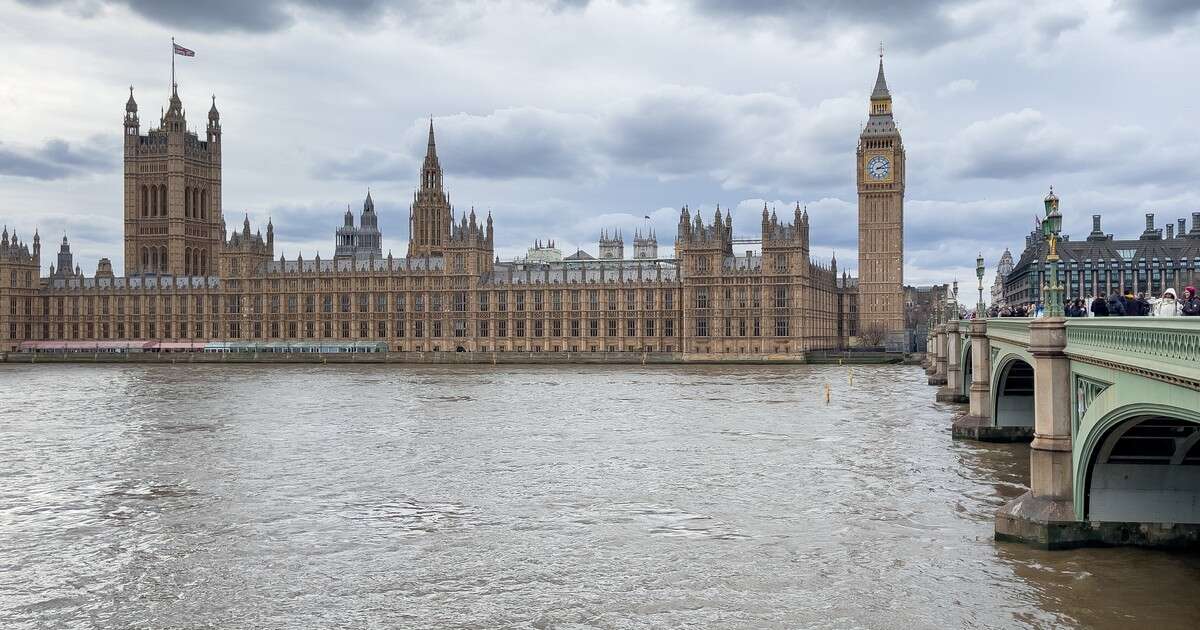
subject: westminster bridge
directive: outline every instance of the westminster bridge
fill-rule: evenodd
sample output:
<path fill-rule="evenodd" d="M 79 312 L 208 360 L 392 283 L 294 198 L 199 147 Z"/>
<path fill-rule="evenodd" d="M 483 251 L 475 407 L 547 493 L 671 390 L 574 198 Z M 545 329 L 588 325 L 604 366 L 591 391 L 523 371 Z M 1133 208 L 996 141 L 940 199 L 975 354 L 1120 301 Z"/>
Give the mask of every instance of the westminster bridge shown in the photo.
<path fill-rule="evenodd" d="M 1002 507 L 996 516 L 995 537 L 1051 548 L 1115 544 L 1194 546 L 1200 544 L 1200 318 L 1068 318 L 950 320 L 931 329 L 925 366 L 940 401 L 968 404 L 968 409 L 953 422 L 954 437 L 987 441 L 1031 441 L 1030 491 Z"/>

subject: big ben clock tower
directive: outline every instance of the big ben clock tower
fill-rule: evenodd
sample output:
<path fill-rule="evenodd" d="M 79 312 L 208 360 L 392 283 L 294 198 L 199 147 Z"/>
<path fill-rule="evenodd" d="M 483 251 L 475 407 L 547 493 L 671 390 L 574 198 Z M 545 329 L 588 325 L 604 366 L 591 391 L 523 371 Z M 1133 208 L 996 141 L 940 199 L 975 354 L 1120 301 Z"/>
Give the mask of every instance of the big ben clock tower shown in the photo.
<path fill-rule="evenodd" d="M 860 333 L 882 333 L 887 338 L 894 338 L 905 329 L 903 287 L 903 207 L 905 172 L 905 155 L 901 138 L 893 120 L 892 101 L 885 79 L 881 52 L 878 74 L 870 100 L 869 120 L 861 133 L 856 153 L 858 198 L 859 256 L 858 310 Z"/>

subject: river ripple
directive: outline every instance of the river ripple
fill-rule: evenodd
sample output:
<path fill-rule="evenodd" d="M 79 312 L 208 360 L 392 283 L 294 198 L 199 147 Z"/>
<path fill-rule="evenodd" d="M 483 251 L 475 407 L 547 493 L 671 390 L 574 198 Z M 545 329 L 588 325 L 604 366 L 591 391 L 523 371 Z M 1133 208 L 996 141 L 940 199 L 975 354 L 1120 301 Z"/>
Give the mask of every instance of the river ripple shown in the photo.
<path fill-rule="evenodd" d="M 955 407 L 937 404 L 920 368 L 860 367 L 847 367 L 101 366 L 0 366 L 0 624 L 5 628 L 304 628 L 308 627 L 617 628 L 1051 628 L 1195 627 L 1200 615 L 1200 557 L 1128 548 L 1044 553 L 992 541 L 992 514 L 1004 501 L 1023 492 L 1028 481 L 1028 447 L 954 442 L 948 432 Z"/>

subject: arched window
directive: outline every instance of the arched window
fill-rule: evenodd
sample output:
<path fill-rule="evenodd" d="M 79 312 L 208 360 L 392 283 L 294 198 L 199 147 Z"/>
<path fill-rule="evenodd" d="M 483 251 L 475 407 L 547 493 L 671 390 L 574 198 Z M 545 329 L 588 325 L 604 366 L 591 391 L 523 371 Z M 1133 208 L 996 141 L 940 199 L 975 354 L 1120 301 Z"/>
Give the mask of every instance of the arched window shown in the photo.
<path fill-rule="evenodd" d="M 159 200 L 160 216 L 168 216 L 167 190 L 167 186 L 164 184 L 158 188 L 160 193 Z"/>
<path fill-rule="evenodd" d="M 147 186 L 143 185 L 141 188 L 141 200 L 140 198 L 141 216 L 144 217 L 149 216 L 149 192 Z"/>
<path fill-rule="evenodd" d="M 200 255 L 200 267 L 202 275 L 208 275 L 207 261 L 206 250 L 201 250 Z"/>
<path fill-rule="evenodd" d="M 143 246 L 142 251 L 142 258 L 141 271 L 144 273 L 150 269 L 150 260 L 149 249 Z"/>
<path fill-rule="evenodd" d="M 152 186 L 149 188 L 150 196 L 150 210 L 149 217 L 157 216 L 158 210 L 158 199 L 157 186 Z"/>
<path fill-rule="evenodd" d="M 200 190 L 200 197 L 201 219 L 208 219 L 208 204 L 207 189 Z"/>
<path fill-rule="evenodd" d="M 191 248 L 185 248 L 185 276 L 190 276 L 192 272 L 192 252 Z"/>
<path fill-rule="evenodd" d="M 192 199 L 193 217 L 199 217 L 200 213 L 199 213 L 201 197 L 199 188 L 192 188 Z"/>
<path fill-rule="evenodd" d="M 159 248 L 160 250 L 160 270 L 165 273 L 167 270 L 167 248 L 164 246 Z"/>
<path fill-rule="evenodd" d="M 159 268 L 158 248 L 156 247 L 151 249 L 150 256 L 150 271 L 157 272 Z"/>
<path fill-rule="evenodd" d="M 184 203 L 184 214 L 185 218 L 190 218 L 192 210 L 191 195 L 191 187 L 185 187 Z"/>

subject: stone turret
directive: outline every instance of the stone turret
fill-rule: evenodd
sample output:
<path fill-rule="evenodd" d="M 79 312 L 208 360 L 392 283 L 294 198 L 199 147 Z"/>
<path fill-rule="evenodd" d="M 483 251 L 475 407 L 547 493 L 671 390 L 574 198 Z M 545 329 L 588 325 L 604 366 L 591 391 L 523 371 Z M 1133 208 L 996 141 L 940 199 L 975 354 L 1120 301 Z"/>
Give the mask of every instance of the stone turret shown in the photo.
<path fill-rule="evenodd" d="M 644 234 L 636 230 L 633 243 L 635 259 L 654 259 L 658 258 L 658 248 L 656 236 L 652 227 L 648 232 Z"/>
<path fill-rule="evenodd" d="M 274 259 L 273 248 L 273 243 L 268 243 L 259 231 L 252 234 L 248 214 L 244 218 L 242 230 L 232 232 L 222 247 L 221 256 L 221 272 L 223 277 L 243 277 L 254 272 L 262 265 Z"/>
<path fill-rule="evenodd" d="M 599 243 L 599 258 L 620 260 L 624 258 L 624 246 L 623 237 L 619 229 L 611 232 L 607 230 L 603 230 L 600 236 Z"/>
<path fill-rule="evenodd" d="M 74 262 L 68 239 L 66 235 L 64 235 L 61 242 L 60 249 L 57 255 L 57 268 L 55 272 L 50 275 L 53 277 L 65 277 L 69 275 L 74 267 Z"/>
<path fill-rule="evenodd" d="M 369 190 L 364 201 L 359 226 L 355 226 L 353 215 L 348 205 L 343 218 L 343 225 L 335 231 L 335 259 L 346 258 L 364 259 L 373 258 L 382 258 L 382 235 L 378 227 L 378 216 Z"/>
<path fill-rule="evenodd" d="M 114 278 L 114 274 L 111 262 L 108 258 L 100 258 L 97 267 L 95 274 L 95 279 L 108 279 L 110 280 Z"/>

